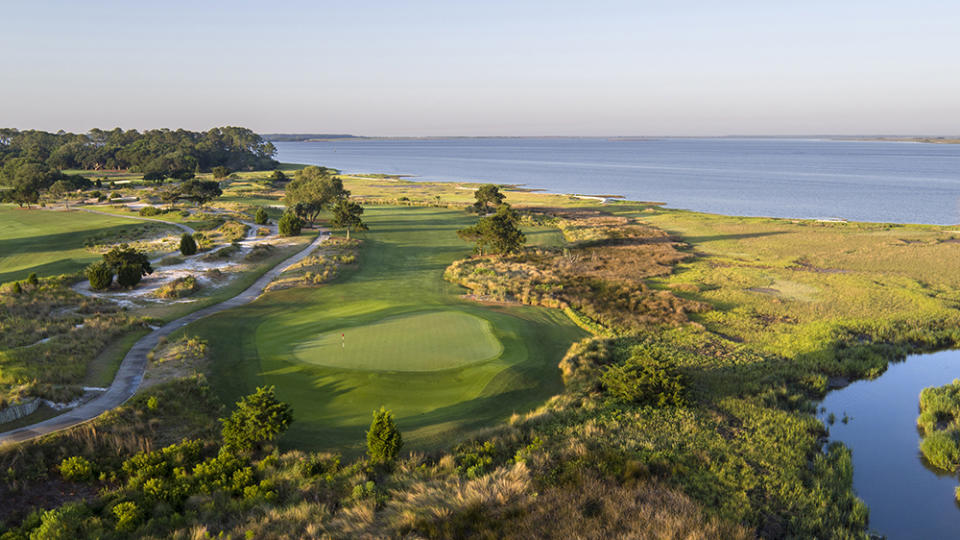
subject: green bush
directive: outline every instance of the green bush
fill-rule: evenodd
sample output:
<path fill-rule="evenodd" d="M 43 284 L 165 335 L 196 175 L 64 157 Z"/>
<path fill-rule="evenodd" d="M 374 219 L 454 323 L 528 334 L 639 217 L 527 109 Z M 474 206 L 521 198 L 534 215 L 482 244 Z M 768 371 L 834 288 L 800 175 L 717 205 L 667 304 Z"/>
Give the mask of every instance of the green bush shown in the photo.
<path fill-rule="evenodd" d="M 259 447 L 261 443 L 274 439 L 286 430 L 293 419 L 292 410 L 290 405 L 276 399 L 274 387 L 258 387 L 255 393 L 242 398 L 236 403 L 237 407 L 229 418 L 221 419 L 222 425 L 222 436 L 225 447 L 233 450 L 244 451 Z"/>
<path fill-rule="evenodd" d="M 91 480 L 94 476 L 94 468 L 92 462 L 81 456 L 74 456 L 63 459 L 59 467 L 60 474 L 66 480 L 76 482 L 82 482 Z"/>
<path fill-rule="evenodd" d="M 90 283 L 92 290 L 104 290 L 109 288 L 112 283 L 114 274 L 113 268 L 109 264 L 104 261 L 101 261 L 90 264 L 86 269 L 85 274 Z"/>
<path fill-rule="evenodd" d="M 117 281 L 120 286 L 130 288 L 136 286 L 142 279 L 140 267 L 133 264 L 123 264 L 117 268 Z"/>
<path fill-rule="evenodd" d="M 133 287 L 141 281 L 142 277 L 153 272 L 153 270 L 146 253 L 131 247 L 127 244 L 122 244 L 113 248 L 104 255 L 104 260 L 113 270 L 117 275 L 117 280 L 120 285 L 126 287 Z"/>
<path fill-rule="evenodd" d="M 378 462 L 391 462 L 397 458 L 403 443 L 401 434 L 395 423 L 391 412 L 382 407 L 373 413 L 373 419 L 367 435 L 367 453 L 372 460 Z"/>
<path fill-rule="evenodd" d="M 20 282 L 13 282 L 11 289 L 12 294 L 17 295 L 21 294 L 23 291 Z"/>
<path fill-rule="evenodd" d="M 141 216 L 155 216 L 160 215 L 164 212 L 162 210 L 156 207 L 150 206 L 144 206 L 137 212 Z"/>
<path fill-rule="evenodd" d="M 197 244 L 192 235 L 188 233 L 184 233 L 181 237 L 179 248 L 182 255 L 188 256 L 196 254 L 198 248 Z"/>
<path fill-rule="evenodd" d="M 135 529 L 140 517 L 140 513 L 136 503 L 129 501 L 119 503 L 113 507 L 113 513 L 117 520 L 116 529 L 122 532 L 128 532 Z"/>
<path fill-rule="evenodd" d="M 211 169 L 212 174 L 215 179 L 225 179 L 230 175 L 232 171 L 228 168 L 224 166 L 216 166 Z"/>
<path fill-rule="evenodd" d="M 27 283 L 33 287 L 37 287 L 39 285 L 39 281 L 38 277 L 36 273 L 30 273 L 27 279 Z"/>
<path fill-rule="evenodd" d="M 279 232 L 281 236 L 287 237 L 300 235 L 303 224 L 301 219 L 291 212 L 286 212 L 278 222 Z"/>
<path fill-rule="evenodd" d="M 601 376 L 601 382 L 606 392 L 616 400 L 625 403 L 660 406 L 682 406 L 684 402 L 685 386 L 683 377 L 672 362 L 642 357 L 635 355 L 622 365 L 613 365 L 608 367 Z"/>
<path fill-rule="evenodd" d="M 954 430 L 945 430 L 934 432 L 925 436 L 921 444 L 921 451 L 925 459 L 932 465 L 938 468 L 948 471 L 955 471 L 960 464 L 960 433 Z"/>
<path fill-rule="evenodd" d="M 255 223 L 259 225 L 265 225 L 269 223 L 269 218 L 267 213 L 264 208 L 258 207 L 255 213 Z"/>

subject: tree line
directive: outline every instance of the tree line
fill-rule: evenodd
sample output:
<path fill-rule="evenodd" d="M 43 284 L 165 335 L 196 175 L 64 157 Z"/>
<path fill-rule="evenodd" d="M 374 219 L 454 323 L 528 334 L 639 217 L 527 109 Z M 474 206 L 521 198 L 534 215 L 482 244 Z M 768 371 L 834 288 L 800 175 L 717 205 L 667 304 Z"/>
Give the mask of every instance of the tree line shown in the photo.
<path fill-rule="evenodd" d="M 84 135 L 64 132 L 51 133 L 37 130 L 21 131 L 9 128 L 0 128 L 0 162 L 18 158 L 33 163 L 42 164 L 53 169 L 80 169 L 89 170 L 120 169 L 146 173 L 162 172 L 172 176 L 182 171 L 209 171 L 218 166 L 223 166 L 233 170 L 263 170 L 275 168 L 278 164 L 273 158 L 276 151 L 274 145 L 246 127 L 216 127 L 205 132 L 162 129 L 144 131 L 115 129 L 108 131 L 94 128 Z"/>
<path fill-rule="evenodd" d="M 0 128 L 0 197 L 20 205 L 37 203 L 40 193 L 57 185 L 61 192 L 92 187 L 91 183 L 80 175 L 64 175 L 63 169 L 102 170 L 121 169 L 143 173 L 145 180 L 161 182 L 167 177 L 189 180 L 198 172 L 228 173 L 239 170 L 268 170 L 280 165 L 273 158 L 276 148 L 250 129 L 239 127 L 221 127 L 202 132 L 161 129 L 145 131 L 115 129 L 110 131 L 94 129 L 85 134 L 74 134 L 61 131 L 56 133 L 34 130 L 21 131 L 8 128 Z"/>

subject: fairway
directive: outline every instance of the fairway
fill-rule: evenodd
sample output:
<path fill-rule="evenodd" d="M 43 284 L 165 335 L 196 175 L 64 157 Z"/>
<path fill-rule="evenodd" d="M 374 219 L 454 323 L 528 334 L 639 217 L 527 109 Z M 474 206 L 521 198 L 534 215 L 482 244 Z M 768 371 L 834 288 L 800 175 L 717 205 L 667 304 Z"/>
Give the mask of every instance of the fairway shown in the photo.
<path fill-rule="evenodd" d="M 295 421 L 280 442 L 286 447 L 360 453 L 373 410 L 383 405 L 394 411 L 408 450 L 449 446 L 476 429 L 502 422 L 515 412 L 529 411 L 563 389 L 558 364 L 571 343 L 587 335 L 560 311 L 520 305 L 481 305 L 462 298 L 465 289 L 442 280 L 443 271 L 452 261 L 470 254 L 470 246 L 457 238 L 456 231 L 476 220 L 461 210 L 370 206 L 363 215 L 369 225 L 359 257 L 361 267 L 320 288 L 297 288 L 270 292 L 251 304 L 198 321 L 183 331 L 208 340 L 213 362 L 207 376 L 215 393 L 228 405 L 262 385 L 275 385 L 278 396 L 293 406 Z"/>
<path fill-rule="evenodd" d="M 96 235 L 109 235 L 141 222 L 134 220 L 79 211 L 52 211 L 36 209 L 29 210 L 3 205 L 0 209 L 0 282 L 22 279 L 35 272 L 41 277 L 75 272 L 101 257 L 84 247 L 84 239 Z"/>
<path fill-rule="evenodd" d="M 347 369 L 381 371 L 434 371 L 454 368 L 496 357 L 502 352 L 502 346 L 493 335 L 489 322 L 477 317 L 456 311 L 442 311 L 391 318 L 375 324 L 340 329 L 323 334 L 316 339 L 301 344 L 294 349 L 295 357 L 308 364 Z"/>

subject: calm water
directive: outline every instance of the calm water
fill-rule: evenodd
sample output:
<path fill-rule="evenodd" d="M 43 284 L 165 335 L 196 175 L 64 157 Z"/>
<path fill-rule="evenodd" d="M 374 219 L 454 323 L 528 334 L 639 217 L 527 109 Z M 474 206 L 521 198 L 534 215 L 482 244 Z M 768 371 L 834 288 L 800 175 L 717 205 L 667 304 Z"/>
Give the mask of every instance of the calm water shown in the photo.
<path fill-rule="evenodd" d="M 960 145 L 782 139 L 674 139 L 613 141 L 604 139 L 468 139 L 430 140 L 364 140 L 325 142 L 279 142 L 277 158 L 284 162 L 319 164 L 354 173 L 408 174 L 424 180 L 478 181 L 516 184 L 561 193 L 624 195 L 627 199 L 666 202 L 669 206 L 724 214 L 802 218 L 840 217 L 848 220 L 960 224 Z"/>
<path fill-rule="evenodd" d="M 845 388 L 830 392 L 821 404 L 827 411 L 820 416 L 825 419 L 831 411 L 836 417 L 835 425 L 829 426 L 831 440 L 841 441 L 852 450 L 854 470 L 854 490 L 870 506 L 870 528 L 893 539 L 943 539 L 960 537 L 960 509 L 954 501 L 954 489 L 960 484 L 957 475 L 936 473 L 924 465 L 919 450 L 920 436 L 916 427 L 920 392 L 924 387 L 945 385 L 960 377 L 960 349 L 931 354 L 909 357 L 905 362 L 894 364 L 880 377 L 871 381 L 858 381 Z M 840 422 L 845 413 L 849 418 L 847 425 Z"/>

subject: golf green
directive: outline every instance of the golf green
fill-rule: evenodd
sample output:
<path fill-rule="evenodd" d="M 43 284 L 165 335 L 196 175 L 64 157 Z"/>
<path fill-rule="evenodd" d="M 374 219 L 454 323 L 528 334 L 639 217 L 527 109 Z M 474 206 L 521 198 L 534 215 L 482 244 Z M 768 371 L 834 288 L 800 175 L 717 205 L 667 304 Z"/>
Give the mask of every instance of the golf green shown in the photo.
<path fill-rule="evenodd" d="M 294 347 L 294 357 L 306 363 L 329 367 L 377 371 L 433 371 L 459 367 L 498 356 L 503 348 L 494 336 L 489 321 L 458 311 L 440 311 L 392 318 L 369 325 L 337 329 Z"/>
<path fill-rule="evenodd" d="M 383 405 L 393 411 L 408 450 L 448 446 L 478 429 L 504 421 L 514 413 L 532 410 L 563 389 L 558 364 L 571 343 L 587 335 L 560 311 L 529 306 L 481 305 L 463 298 L 464 289 L 443 280 L 443 271 L 452 261 L 470 254 L 470 246 L 459 239 L 455 232 L 477 219 L 458 209 L 369 206 L 364 215 L 371 229 L 363 234 L 358 269 L 345 272 L 341 278 L 316 288 L 298 288 L 269 292 L 255 302 L 201 320 L 185 328 L 184 332 L 208 340 L 212 363 L 207 375 L 214 392 L 228 405 L 262 385 L 275 385 L 278 397 L 293 406 L 295 420 L 281 440 L 282 447 L 360 453 L 373 410 Z"/>

